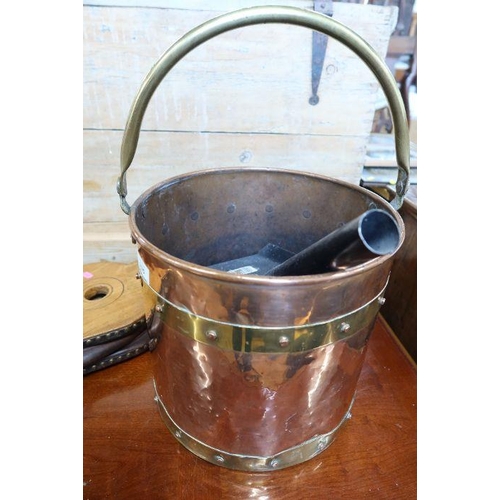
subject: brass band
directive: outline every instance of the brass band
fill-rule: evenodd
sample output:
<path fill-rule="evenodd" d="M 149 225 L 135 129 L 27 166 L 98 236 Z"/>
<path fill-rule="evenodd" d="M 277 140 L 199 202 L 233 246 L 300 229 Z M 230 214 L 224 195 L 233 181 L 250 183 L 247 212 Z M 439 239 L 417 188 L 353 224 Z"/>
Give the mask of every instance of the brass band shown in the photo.
<path fill-rule="evenodd" d="M 303 352 L 347 338 L 364 328 L 370 326 L 377 314 L 383 302 L 383 295 L 386 285 L 377 296 L 360 308 L 324 323 L 279 327 L 264 327 L 257 326 L 225 323 L 204 318 L 177 307 L 158 294 L 148 284 L 142 283 L 154 316 L 151 326 L 151 335 L 156 337 L 164 326 L 171 328 L 201 343 L 216 346 L 221 349 L 239 352 L 261 352 L 270 353 Z"/>
<path fill-rule="evenodd" d="M 232 453 L 214 448 L 198 440 L 185 432 L 172 419 L 158 394 L 155 383 L 155 398 L 162 418 L 166 426 L 175 438 L 186 448 L 199 457 L 211 463 L 231 469 L 249 472 L 262 472 L 278 470 L 304 462 L 324 451 L 336 438 L 337 432 L 345 421 L 351 418 L 351 409 L 356 396 L 352 398 L 349 408 L 337 426 L 331 431 L 325 434 L 316 436 L 292 448 L 287 449 L 275 455 L 263 457 L 255 456 L 248 456 Z"/>

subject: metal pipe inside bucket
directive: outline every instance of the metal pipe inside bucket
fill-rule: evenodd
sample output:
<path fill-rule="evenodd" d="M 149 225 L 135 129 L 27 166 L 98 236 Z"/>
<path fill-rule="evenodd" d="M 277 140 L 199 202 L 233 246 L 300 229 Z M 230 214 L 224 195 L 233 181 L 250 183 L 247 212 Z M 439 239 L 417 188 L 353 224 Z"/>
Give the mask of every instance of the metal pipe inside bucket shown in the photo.
<path fill-rule="evenodd" d="M 361 215 L 347 223 L 267 272 L 267 276 L 297 276 L 339 271 L 361 264 L 378 256 L 390 254 L 397 249 L 400 239 L 400 231 L 396 220 L 386 211 L 379 209 L 373 209 L 365 212 Z"/>

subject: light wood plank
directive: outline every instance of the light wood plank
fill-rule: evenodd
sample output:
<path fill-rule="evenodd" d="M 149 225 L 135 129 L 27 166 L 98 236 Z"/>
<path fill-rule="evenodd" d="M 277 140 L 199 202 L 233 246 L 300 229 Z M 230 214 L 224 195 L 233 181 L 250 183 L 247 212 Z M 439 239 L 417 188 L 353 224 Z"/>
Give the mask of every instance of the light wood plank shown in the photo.
<path fill-rule="evenodd" d="M 141 136 L 136 157 L 127 174 L 128 194 L 127 200 L 131 203 L 148 188 L 166 179 L 189 172 L 208 168 L 239 167 L 269 167 L 308 171 L 339 178 L 357 184 L 360 177 L 365 155 L 364 141 L 358 137 L 342 136 L 333 136 L 229 134 L 173 133 L 145 132 Z M 115 131 L 85 131 L 84 136 L 84 155 L 86 166 L 84 170 L 84 222 L 120 221 L 123 217 L 115 185 L 120 173 L 118 155 L 123 133 Z"/>
<path fill-rule="evenodd" d="M 276 25 L 250 27 L 222 35 L 194 50 L 173 69 L 155 93 L 146 113 L 136 155 L 128 176 L 129 203 L 157 182 L 198 169 L 238 166 L 273 167 L 317 172 L 358 184 L 361 177 L 368 138 L 372 124 L 375 100 L 379 86 L 372 74 L 354 54 L 334 40 L 329 41 L 319 93 L 321 102 L 316 106 L 309 106 L 311 70 L 311 32 L 299 27 Z M 83 6 L 84 56 L 83 212 L 84 218 L 83 235 L 84 259 L 85 263 L 106 260 L 126 263 L 135 259 L 135 247 L 131 244 L 127 217 L 120 209 L 115 186 L 119 171 L 119 156 L 123 129 L 135 94 L 150 68 L 171 43 L 200 23 L 228 10 L 260 4 L 243 0 L 235 2 L 215 1 L 186 3 L 173 0 L 104 1 Z M 384 57 L 397 19 L 395 8 L 335 3 L 334 18 L 357 31 Z M 312 2 L 294 0 L 275 4 L 312 8 Z"/>
<path fill-rule="evenodd" d="M 248 7 L 261 5 L 261 6 L 270 4 L 269 0 L 189 0 L 189 3 L 185 0 L 93 0 L 82 3 L 85 5 L 96 6 L 129 7 L 156 8 L 178 9 L 191 11 L 216 10 L 224 12 Z M 311 8 L 312 2 L 305 0 L 273 0 L 272 5 L 284 5 L 302 8 Z"/>
<path fill-rule="evenodd" d="M 311 82 L 311 31 L 300 27 L 280 25 L 250 27 L 223 34 L 195 49 L 176 65 L 159 86 L 148 107 L 142 127 L 147 130 L 221 131 L 299 133 L 368 134 L 378 83 L 363 62 L 349 50 L 333 39 L 329 41 L 320 88 L 320 103 L 316 106 L 309 105 Z M 190 11 L 171 9 L 154 9 L 95 7 L 84 7 L 84 129 L 120 129 L 124 127 L 131 104 L 146 74 L 165 50 L 187 31 L 220 13 L 216 11 Z M 396 18 L 396 9 L 335 3 L 335 18 L 358 32 L 382 55 L 386 53 L 391 28 Z"/>
<path fill-rule="evenodd" d="M 103 261 L 126 263 L 134 262 L 136 259 L 136 248 L 131 240 L 127 217 L 123 213 L 123 220 L 110 223 L 102 223 L 96 222 L 83 224 L 83 264 L 86 264 Z"/>

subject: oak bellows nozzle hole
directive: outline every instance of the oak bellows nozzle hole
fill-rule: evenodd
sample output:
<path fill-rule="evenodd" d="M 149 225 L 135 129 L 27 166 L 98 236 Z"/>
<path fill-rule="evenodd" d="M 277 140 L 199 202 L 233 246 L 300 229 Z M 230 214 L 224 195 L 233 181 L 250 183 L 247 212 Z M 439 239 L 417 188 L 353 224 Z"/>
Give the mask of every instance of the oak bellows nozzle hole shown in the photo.
<path fill-rule="evenodd" d="M 101 299 L 105 297 L 110 293 L 111 289 L 109 286 L 103 285 L 100 285 L 92 287 L 84 292 L 84 298 L 87 300 L 97 300 Z"/>

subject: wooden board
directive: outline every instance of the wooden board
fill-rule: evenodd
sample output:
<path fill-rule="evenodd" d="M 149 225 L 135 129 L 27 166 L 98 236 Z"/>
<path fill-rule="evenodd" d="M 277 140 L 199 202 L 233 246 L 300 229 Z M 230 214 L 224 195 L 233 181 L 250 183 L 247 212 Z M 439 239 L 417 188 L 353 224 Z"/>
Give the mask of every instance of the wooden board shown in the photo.
<path fill-rule="evenodd" d="M 136 278 L 137 270 L 137 263 L 125 264 L 109 262 L 101 262 L 83 265 L 83 341 L 121 329 L 129 328 L 136 323 L 141 322 L 144 316 L 144 303 L 141 282 Z"/>
<path fill-rule="evenodd" d="M 417 287 L 418 283 L 417 222 L 417 186 L 411 186 L 402 207 L 399 212 L 403 219 L 405 226 L 405 240 L 399 252 L 396 254 L 390 280 L 385 294 L 386 302 L 381 310 L 382 314 L 414 360 L 417 361 L 417 347 L 418 321 L 417 306 L 418 298 Z"/>
<path fill-rule="evenodd" d="M 342 135 L 365 132 L 367 124 L 361 121 L 373 119 L 372 105 L 377 87 L 376 80 L 359 57 L 335 40 L 329 39 L 320 88 L 321 104 L 314 106 L 308 105 L 311 83 L 311 31 L 301 27 L 282 25 L 259 25 L 236 30 L 220 35 L 196 48 L 178 63 L 155 92 L 142 125 L 144 130 L 211 131 L 335 134 Z M 205 10 L 183 10 L 167 8 L 121 8 L 84 6 L 84 102 L 93 105 L 84 107 L 84 128 L 99 129 L 123 129 L 132 101 L 149 69 L 169 46 L 189 30 L 222 13 L 216 1 L 206 3 Z M 333 7 L 335 19 L 353 28 L 383 56 L 386 51 L 396 9 L 371 6 L 337 4 Z M 311 3 L 295 2 L 311 9 Z"/>
<path fill-rule="evenodd" d="M 337 172 L 340 176 L 349 178 L 352 173 L 352 165 L 346 156 L 338 156 L 338 150 L 349 149 L 355 151 L 357 140 L 350 136 L 332 136 L 326 145 L 324 138 L 308 135 L 293 134 L 281 135 L 265 134 L 261 135 L 228 133 L 211 134 L 191 133 L 159 134 L 154 132 L 142 132 L 137 156 L 141 156 L 143 160 L 133 164 L 127 176 L 128 186 L 128 199 L 133 200 L 143 192 L 146 188 L 171 177 L 202 168 L 217 168 L 235 166 L 267 167 L 288 168 L 298 170 L 313 170 L 317 173 L 328 175 L 331 171 L 332 161 L 337 165 Z M 84 208 L 84 222 L 89 223 L 96 221 L 122 222 L 126 217 L 120 209 L 116 189 L 112 189 L 119 173 L 114 157 L 108 152 L 119 150 L 121 142 L 121 133 L 114 131 L 105 132 L 88 131 L 84 133 L 84 156 L 88 159 L 84 175 L 84 186 L 86 197 Z M 356 154 L 358 167 L 356 177 L 360 175 L 364 158 L 364 151 L 358 147 Z M 186 151 L 190 152 L 192 169 L 187 168 Z"/>
<path fill-rule="evenodd" d="M 262 166 L 291 168 L 321 173 L 357 184 L 361 178 L 366 145 L 372 125 L 378 82 L 361 60 L 337 41 L 329 39 L 319 91 L 320 103 L 316 106 L 310 106 L 312 34 L 310 30 L 294 26 L 251 26 L 220 35 L 194 50 L 173 68 L 154 94 L 145 115 L 137 152 L 129 174 L 129 202 L 155 183 L 178 174 L 211 167 L 234 166 Z M 126 263 L 135 259 L 135 250 L 123 225 L 127 217 L 120 210 L 116 188 L 122 135 L 131 104 L 146 74 L 160 56 L 175 40 L 203 22 L 226 11 L 258 4 L 248 1 L 181 2 L 164 0 L 105 2 L 83 6 L 83 105 L 84 263 L 93 262 L 106 258 Z M 383 58 L 397 19 L 397 8 L 334 2 L 334 18 L 351 28 L 368 41 Z M 312 2 L 295 0 L 272 3 L 312 9 Z M 108 232 L 101 232 L 104 223 Z"/>
<path fill-rule="evenodd" d="M 394 134 L 380 133 L 371 134 L 367 145 L 365 161 L 362 176 L 362 185 L 366 186 L 373 185 L 388 185 L 395 186 L 398 175 L 398 165 L 396 158 Z M 410 142 L 410 184 L 416 187 L 417 181 L 417 146 L 415 142 Z"/>

